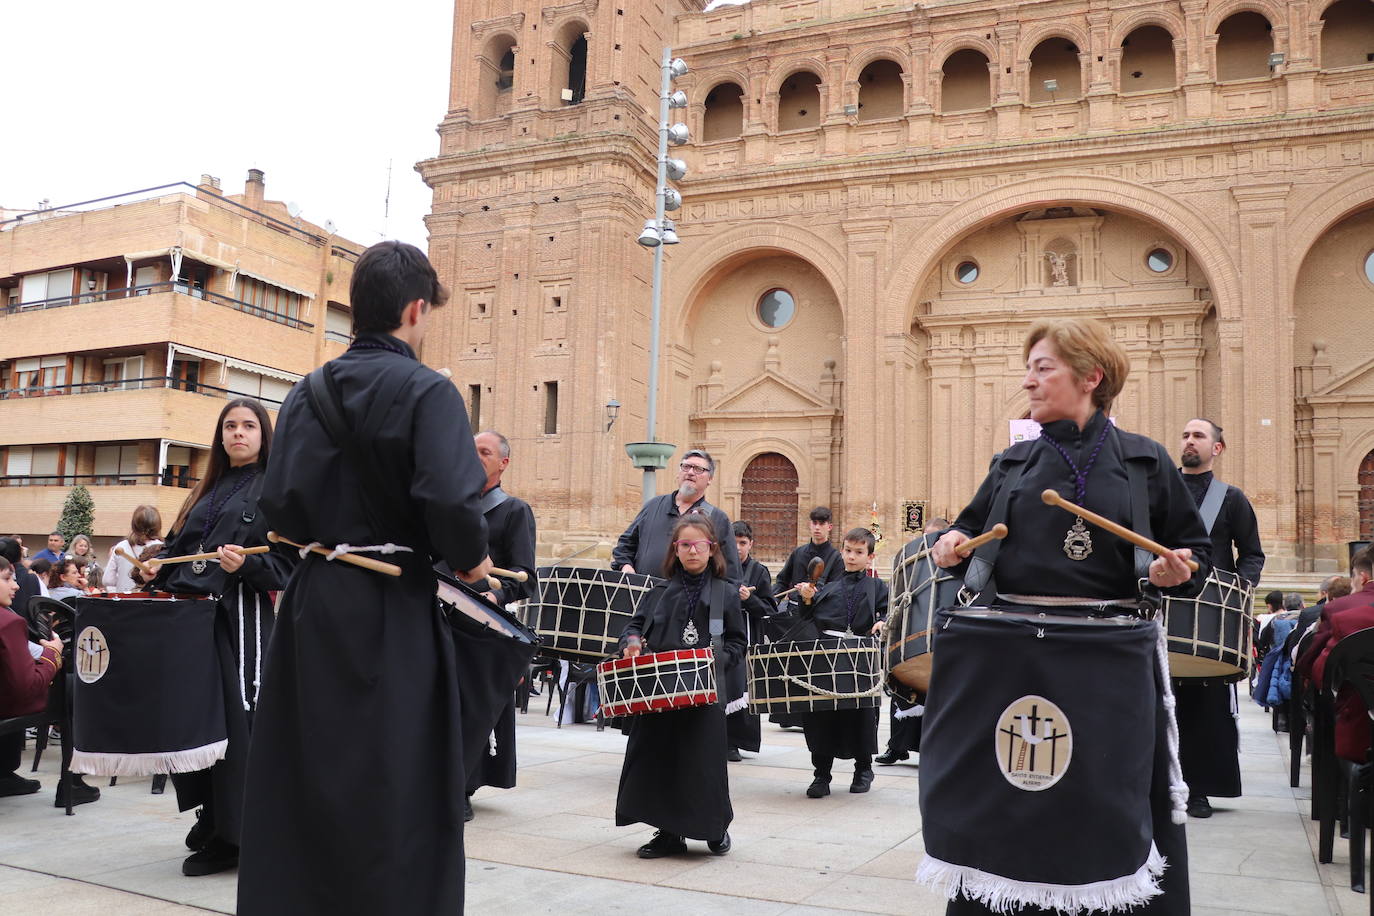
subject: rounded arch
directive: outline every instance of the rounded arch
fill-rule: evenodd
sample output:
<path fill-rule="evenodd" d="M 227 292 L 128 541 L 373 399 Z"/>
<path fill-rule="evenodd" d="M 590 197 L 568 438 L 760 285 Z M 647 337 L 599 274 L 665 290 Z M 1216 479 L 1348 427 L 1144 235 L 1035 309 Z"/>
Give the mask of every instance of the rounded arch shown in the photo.
<path fill-rule="evenodd" d="M 1309 16 L 1309 24 L 1319 24 L 1329 9 L 1342 0 L 1316 0 L 1316 2 L 1311 2 L 1308 8 Z"/>
<path fill-rule="evenodd" d="M 1028 60 L 1032 52 L 1044 41 L 1055 38 L 1061 38 L 1074 44 L 1081 54 L 1084 48 L 1089 47 L 1089 37 L 1084 30 L 1070 23 L 1053 21 L 1025 33 L 1018 38 L 1017 60 Z"/>
<path fill-rule="evenodd" d="M 845 72 L 845 81 L 850 82 L 857 80 L 865 67 L 876 61 L 883 60 L 890 60 L 897 64 L 904 74 L 911 74 L 911 63 L 909 53 L 895 46 L 889 45 L 879 45 L 864 48 L 856 52 L 850 59 Z"/>
<path fill-rule="evenodd" d="M 481 41 L 480 45 L 482 55 L 490 54 L 497 46 L 518 47 L 519 43 L 518 36 L 510 30 L 502 28 L 487 34 Z"/>
<path fill-rule="evenodd" d="M 778 453 L 791 462 L 798 473 L 798 488 L 802 490 L 810 489 L 803 477 L 803 470 L 809 466 L 809 457 L 806 451 L 790 440 L 772 436 L 758 436 L 738 444 L 727 455 L 730 468 L 738 468 L 738 475 L 741 479 L 744 471 L 752 461 L 762 455 L 770 453 Z"/>
<path fill-rule="evenodd" d="M 748 74 L 735 68 L 720 68 L 712 70 L 697 82 L 686 87 L 690 98 L 694 97 L 704 99 L 713 90 L 720 86 L 733 83 L 741 88 L 747 95 L 749 83 Z"/>
<path fill-rule="evenodd" d="M 565 47 L 577 38 L 591 32 L 590 26 L 586 19 L 576 15 L 570 15 L 556 21 L 548 31 L 554 36 L 554 41 Z"/>
<path fill-rule="evenodd" d="M 942 256 L 972 231 L 1037 207 L 1075 205 L 1107 208 L 1143 218 L 1167 228 L 1175 238 L 1188 247 L 1208 279 L 1220 317 L 1239 313 L 1239 281 L 1229 245 L 1216 228 L 1198 213 L 1167 194 L 1144 185 L 1109 177 L 1060 175 L 1049 178 L 1028 179 L 980 194 L 954 207 L 918 234 L 915 242 L 898 263 L 884 292 L 888 299 L 907 303 L 901 315 L 901 329 L 909 328 L 916 317 L 920 286 Z"/>
<path fill-rule="evenodd" d="M 1204 36 L 1216 35 L 1219 26 L 1229 18 L 1237 13 L 1250 12 L 1256 13 L 1266 19 L 1272 29 L 1276 30 L 1285 24 L 1286 20 L 1283 9 L 1276 4 L 1261 0 L 1228 0 L 1209 10 L 1204 32 Z"/>
<path fill-rule="evenodd" d="M 1313 246 L 1331 228 L 1357 212 L 1374 206 L 1374 172 L 1364 170 L 1329 189 L 1302 207 L 1289 222 L 1288 231 L 1290 250 L 1298 254 L 1291 261 L 1291 274 L 1288 280 L 1289 302 L 1296 293 L 1296 285 L 1302 267 Z"/>
<path fill-rule="evenodd" d="M 1172 39 L 1176 41 L 1185 33 L 1185 25 L 1181 18 L 1169 10 L 1145 10 L 1132 13 L 1124 17 L 1115 24 L 1111 32 L 1108 44 L 1109 48 L 1119 48 L 1124 40 L 1137 29 L 1148 26 L 1156 26 L 1168 32 Z"/>
<path fill-rule="evenodd" d="M 823 61 L 808 56 L 791 58 L 778 63 L 769 75 L 765 94 L 771 96 L 777 95 L 785 81 L 800 72 L 809 72 L 818 78 L 820 87 L 826 85 L 825 75 L 826 69 Z"/>
<path fill-rule="evenodd" d="M 822 236 L 804 228 L 776 223 L 765 232 L 752 225 L 739 226 L 711 238 L 709 245 L 694 246 L 693 251 L 672 267 L 673 284 L 684 291 L 676 303 L 678 312 L 669 320 L 676 339 L 683 339 L 687 333 L 692 312 L 702 300 L 701 291 L 716 275 L 748 260 L 771 254 L 793 256 L 805 261 L 818 271 L 832 289 L 841 304 L 845 302 L 845 259 L 839 250 Z"/>
<path fill-rule="evenodd" d="M 930 60 L 939 63 L 932 68 L 937 72 L 942 69 L 950 56 L 959 51 L 968 49 L 980 52 L 991 62 L 998 58 L 996 48 L 992 42 L 975 36 L 967 35 L 956 35 L 938 44 L 932 49 Z"/>

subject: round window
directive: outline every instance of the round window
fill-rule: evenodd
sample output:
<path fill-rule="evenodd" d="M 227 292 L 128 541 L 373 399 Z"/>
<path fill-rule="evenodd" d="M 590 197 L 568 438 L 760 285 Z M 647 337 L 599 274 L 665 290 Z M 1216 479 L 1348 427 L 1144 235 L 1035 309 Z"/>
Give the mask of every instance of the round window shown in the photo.
<path fill-rule="evenodd" d="M 955 274 L 957 281 L 963 284 L 971 284 L 979 277 L 979 267 L 974 261 L 963 261 L 956 267 Z"/>
<path fill-rule="evenodd" d="M 1364 260 L 1364 272 L 1367 279 L 1370 283 L 1374 284 L 1374 251 L 1371 251 Z"/>
<path fill-rule="evenodd" d="M 783 289 L 773 289 L 764 294 L 760 299 L 757 306 L 757 313 L 760 321 L 769 328 L 779 328 L 790 322 L 794 316 L 796 310 L 795 301 L 792 295 Z"/>
<path fill-rule="evenodd" d="M 1146 259 L 1148 269 L 1157 273 L 1164 273 L 1169 271 L 1172 267 L 1174 263 L 1174 258 L 1172 253 L 1165 249 L 1161 248 L 1156 248 L 1149 252 Z"/>

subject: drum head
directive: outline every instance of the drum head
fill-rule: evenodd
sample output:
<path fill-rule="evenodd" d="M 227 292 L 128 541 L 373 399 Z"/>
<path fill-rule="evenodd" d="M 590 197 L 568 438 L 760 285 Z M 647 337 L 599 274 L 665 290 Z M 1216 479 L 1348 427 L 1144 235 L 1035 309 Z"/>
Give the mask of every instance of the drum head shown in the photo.
<path fill-rule="evenodd" d="M 928 691 L 933 657 L 929 654 L 913 657 L 897 664 L 891 670 L 891 676 L 902 684 L 922 692 Z"/>
<path fill-rule="evenodd" d="M 1170 676 L 1174 678 L 1191 678 L 1229 680 L 1237 680 L 1246 676 L 1242 668 L 1227 662 L 1172 651 L 1168 653 Z"/>
<path fill-rule="evenodd" d="M 526 643 L 536 643 L 538 639 L 534 632 L 522 624 L 511 614 L 462 583 L 439 572 L 437 587 L 437 596 L 448 612 L 451 624 L 466 629 L 474 626 Z"/>

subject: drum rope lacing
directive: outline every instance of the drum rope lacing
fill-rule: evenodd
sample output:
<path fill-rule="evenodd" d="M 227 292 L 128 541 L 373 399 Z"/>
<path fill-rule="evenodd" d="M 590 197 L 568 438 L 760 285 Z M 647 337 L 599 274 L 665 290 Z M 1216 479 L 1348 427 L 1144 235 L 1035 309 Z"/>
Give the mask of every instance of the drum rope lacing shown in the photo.
<path fill-rule="evenodd" d="M 379 545 L 357 546 L 341 543 L 332 548 L 324 557 L 327 561 L 332 561 L 345 554 L 376 552 L 384 554 L 391 554 L 399 552 L 414 553 L 413 549 L 407 546 L 390 543 Z M 320 542 L 311 542 L 300 549 L 299 554 L 302 559 L 306 558 L 314 548 L 327 546 Z"/>
<path fill-rule="evenodd" d="M 857 699 L 879 697 L 883 694 L 881 683 L 867 691 L 843 693 L 828 690 L 809 683 L 802 679 L 780 671 L 779 675 L 782 679 L 820 695 L 835 699 Z"/>

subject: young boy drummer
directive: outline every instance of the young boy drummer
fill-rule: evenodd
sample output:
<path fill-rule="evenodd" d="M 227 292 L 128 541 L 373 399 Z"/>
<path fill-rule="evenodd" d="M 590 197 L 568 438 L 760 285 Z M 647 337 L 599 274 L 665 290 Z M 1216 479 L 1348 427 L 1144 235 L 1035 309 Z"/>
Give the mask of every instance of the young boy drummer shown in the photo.
<path fill-rule="evenodd" d="M 817 588 L 805 582 L 798 585 L 799 615 L 814 625 L 816 637 L 850 637 L 877 634 L 887 614 L 889 598 L 888 587 L 881 579 L 866 575 L 875 547 L 875 538 L 870 530 L 858 526 L 845 535 L 841 553 L 845 572 L 840 577 Z M 868 792 L 874 778 L 872 760 L 878 749 L 877 734 L 879 706 L 866 708 L 805 713 L 803 727 L 814 768 L 814 778 L 806 793 L 809 798 L 820 798 L 830 794 L 831 770 L 835 758 L 853 759 L 855 763 L 850 793 Z"/>

